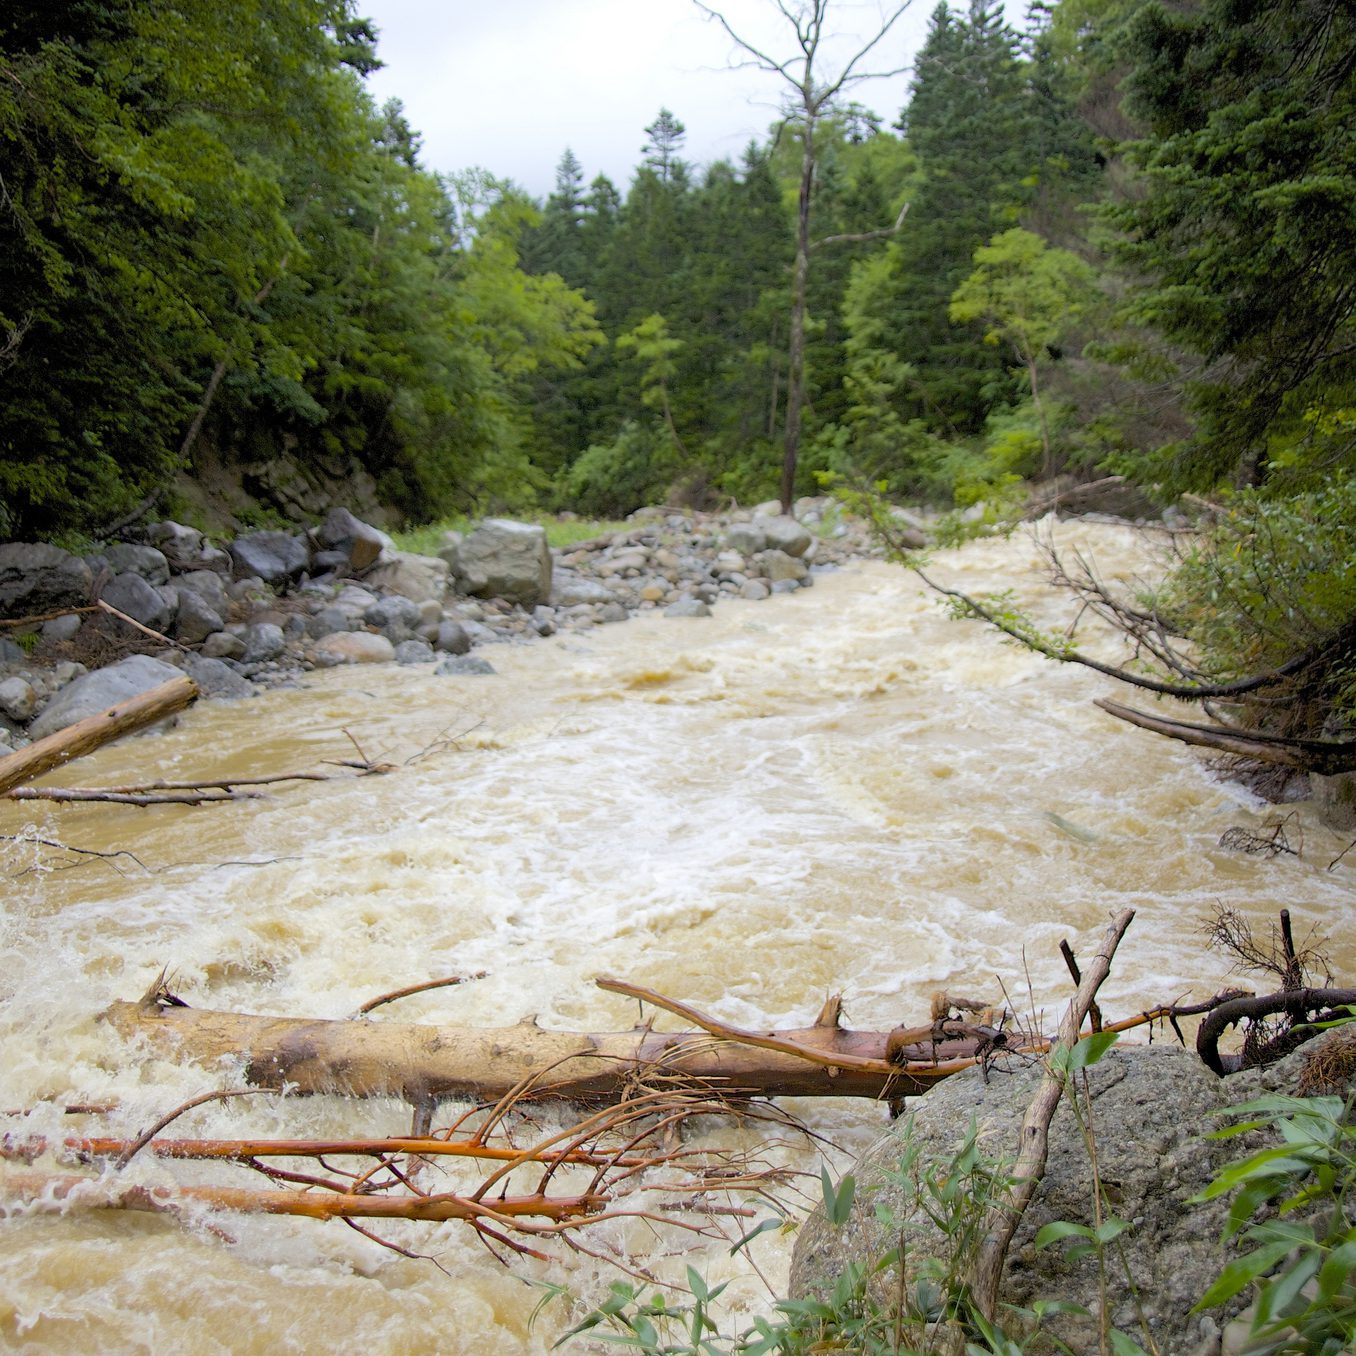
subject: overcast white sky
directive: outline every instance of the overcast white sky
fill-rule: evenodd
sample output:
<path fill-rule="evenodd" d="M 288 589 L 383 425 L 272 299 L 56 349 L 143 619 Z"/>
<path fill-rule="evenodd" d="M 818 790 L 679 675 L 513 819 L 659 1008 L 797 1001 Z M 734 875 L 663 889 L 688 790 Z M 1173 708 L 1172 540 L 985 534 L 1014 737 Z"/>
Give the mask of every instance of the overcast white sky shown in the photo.
<path fill-rule="evenodd" d="M 689 0 L 360 0 L 359 7 L 379 28 L 379 55 L 388 64 L 368 80 L 377 102 L 399 97 L 414 128 L 422 134 L 424 164 L 447 173 L 478 165 L 542 198 L 553 189 L 555 168 L 568 145 L 583 164 L 586 183 L 602 171 L 625 193 L 645 140 L 644 129 L 665 106 L 687 126 L 684 158 L 700 166 L 723 157 L 736 159 L 751 138 L 764 136 L 785 87 L 776 77 L 728 68 L 739 57 L 725 33 Z M 772 0 L 726 0 L 719 6 L 736 30 L 781 60 L 795 51 L 792 31 Z M 864 69 L 885 70 L 909 65 L 923 40 L 935 0 L 914 0 Z M 871 0 L 836 0 L 830 11 L 833 29 L 847 38 L 834 52 L 850 55 L 895 6 Z M 860 84 L 851 96 L 892 123 L 906 100 L 908 76 Z"/>

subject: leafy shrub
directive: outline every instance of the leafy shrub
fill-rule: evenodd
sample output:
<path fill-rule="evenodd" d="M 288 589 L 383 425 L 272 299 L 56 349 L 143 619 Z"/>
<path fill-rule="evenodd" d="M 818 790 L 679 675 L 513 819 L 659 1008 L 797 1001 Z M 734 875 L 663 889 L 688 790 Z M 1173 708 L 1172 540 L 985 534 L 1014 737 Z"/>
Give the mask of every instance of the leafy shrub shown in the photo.
<path fill-rule="evenodd" d="M 570 507 L 582 514 L 601 517 L 622 517 L 641 506 L 661 499 L 681 470 L 679 455 L 668 436 L 659 430 L 628 421 L 612 443 L 590 446 L 571 466 L 565 477 L 565 497 Z"/>
<path fill-rule="evenodd" d="M 1322 651 L 1295 676 L 1294 699 L 1283 707 L 1287 733 L 1319 734 L 1333 710 L 1351 719 L 1356 714 L 1356 564 L 1356 479 L 1345 477 L 1323 488 L 1272 500 L 1255 491 L 1240 492 L 1173 573 L 1154 603 L 1197 648 L 1205 668 L 1227 679 L 1266 672 L 1317 648 Z M 1267 728 L 1275 726 L 1275 717 L 1260 709 L 1256 719 Z"/>

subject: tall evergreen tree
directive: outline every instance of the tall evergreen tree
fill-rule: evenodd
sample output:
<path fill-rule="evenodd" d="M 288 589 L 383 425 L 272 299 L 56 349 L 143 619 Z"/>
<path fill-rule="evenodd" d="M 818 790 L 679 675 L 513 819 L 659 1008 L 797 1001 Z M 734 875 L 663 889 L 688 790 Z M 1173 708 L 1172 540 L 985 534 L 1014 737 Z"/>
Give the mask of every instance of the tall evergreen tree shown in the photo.
<path fill-rule="evenodd" d="M 647 141 L 642 150 L 645 157 L 644 163 L 652 170 L 661 183 L 666 184 L 677 178 L 686 176 L 687 168 L 679 154 L 686 137 L 686 126 L 666 108 L 661 108 L 654 122 L 646 127 Z"/>
<path fill-rule="evenodd" d="M 1114 213 L 1127 235 L 1122 255 L 1151 285 L 1136 289 L 1132 314 L 1206 360 L 1192 386 L 1201 428 L 1172 463 L 1162 466 L 1178 484 L 1207 485 L 1231 475 L 1244 482 L 1321 480 L 1356 469 L 1356 155 L 1356 13 L 1338 0 L 1299 0 L 1279 6 L 1255 0 L 1208 0 L 1187 12 L 1148 4 L 1130 30 L 1130 107 L 1148 134 L 1129 149 L 1147 191 Z"/>
<path fill-rule="evenodd" d="M 1004 226 L 1015 224 L 1020 207 L 1030 199 L 1039 152 L 1033 144 L 1032 110 L 1015 32 L 1004 22 L 1001 6 L 989 0 L 970 0 L 968 12 L 957 16 L 943 3 L 934 13 L 929 34 L 916 65 L 911 99 L 900 124 L 920 164 L 923 178 L 913 197 L 907 228 L 892 248 L 896 262 L 891 288 L 878 300 L 887 325 L 884 337 L 893 354 L 911 369 L 914 396 L 906 413 L 926 420 L 941 432 L 976 430 L 993 404 L 1012 394 L 1004 363 L 975 333 L 951 325 L 946 312 L 951 294 L 970 271 L 974 249 Z"/>

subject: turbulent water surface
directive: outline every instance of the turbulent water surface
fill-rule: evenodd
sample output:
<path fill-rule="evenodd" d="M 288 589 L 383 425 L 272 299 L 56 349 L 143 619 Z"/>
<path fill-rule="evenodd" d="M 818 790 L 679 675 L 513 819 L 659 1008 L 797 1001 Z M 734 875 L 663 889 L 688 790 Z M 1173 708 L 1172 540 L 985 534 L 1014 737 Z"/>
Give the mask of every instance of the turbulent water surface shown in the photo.
<path fill-rule="evenodd" d="M 9 806 L 0 813 L 5 884 L 1 1097 L 8 1130 L 134 1134 L 181 1101 L 240 1075 L 176 1065 L 125 1044 L 95 1018 L 113 999 L 138 997 L 164 965 L 193 1006 L 324 1017 L 345 1017 L 372 996 L 428 978 L 486 970 L 487 978 L 384 1008 L 388 1018 L 500 1027 L 533 1015 L 547 1028 L 617 1030 L 632 1024 L 636 1005 L 593 988 L 594 975 L 621 974 L 741 1024 L 808 1024 L 828 992 L 843 991 L 851 1025 L 881 1029 L 923 1017 L 932 990 L 997 995 L 1000 978 L 1017 1001 L 1051 1013 L 1068 989 L 1057 946 L 1063 936 L 1086 954 L 1113 909 L 1139 911 L 1101 1000 L 1115 1014 L 1231 983 L 1227 960 L 1202 946 L 1201 924 L 1220 903 L 1266 926 L 1279 906 L 1328 934 L 1334 968 L 1356 974 L 1349 906 L 1356 853 L 1328 869 L 1346 844 L 1302 806 L 1276 810 L 1211 777 L 1191 751 L 1118 723 L 1091 705 L 1113 682 L 1006 647 L 977 624 L 951 622 L 916 581 L 893 566 L 870 562 L 819 578 L 814 589 L 760 603 L 722 602 L 710 620 L 645 616 L 627 624 L 489 652 L 497 676 L 437 678 L 426 667 L 332 671 L 250 701 L 198 706 L 171 732 L 109 747 L 62 773 L 65 784 L 270 773 L 363 755 L 398 766 L 389 775 L 284 786 L 262 800 L 203 809 Z M 589 1257 L 503 1267 L 457 1225 L 409 1227 L 399 1238 L 440 1264 L 398 1256 L 339 1224 L 232 1216 L 214 1229 L 158 1216 L 18 1210 L 0 1224 L 0 1347 L 35 1352 L 541 1353 L 616 1274 Z M 399 1103 L 256 1097 L 188 1113 L 176 1134 L 403 1134 L 410 1115 Z M 1064 604 L 1043 591 L 1034 547 L 1017 540 L 973 545 L 938 560 L 936 574 L 973 590 L 1011 585 L 1052 622 Z M 859 1102 L 801 1102 L 792 1109 L 851 1152 L 883 1127 L 884 1109 Z M 718 1246 L 685 1257 L 730 1286 L 735 1326 L 770 1305 L 768 1289 L 745 1262 Z M 1126 529 L 1080 524 L 1059 529 L 1116 576 L 1142 567 L 1145 545 Z M 1263 860 L 1219 847 L 1222 832 L 1282 815 L 1300 854 Z M 768 1287 L 784 1281 L 790 1239 L 770 1234 L 754 1248 Z M 146 1182 L 223 1177 L 146 1160 L 130 1169 Z M 620 1224 L 594 1243 L 646 1254 L 650 1231 Z M 61 1118 L 65 1102 L 116 1103 L 106 1118 Z M 547 1278 L 572 1292 L 529 1321 Z M 136 857 L 71 857 L 38 840 Z M 790 1152 L 793 1166 L 817 1170 L 809 1150 Z"/>

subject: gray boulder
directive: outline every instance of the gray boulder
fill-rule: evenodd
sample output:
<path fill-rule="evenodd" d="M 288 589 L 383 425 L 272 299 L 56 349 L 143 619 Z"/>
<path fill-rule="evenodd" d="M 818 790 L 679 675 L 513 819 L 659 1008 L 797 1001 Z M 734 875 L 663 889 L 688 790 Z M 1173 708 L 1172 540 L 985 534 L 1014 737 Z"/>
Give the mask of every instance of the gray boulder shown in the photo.
<path fill-rule="evenodd" d="M 222 660 L 188 652 L 175 654 L 173 662 L 194 680 L 203 696 L 208 698 L 233 700 L 253 695 L 256 688 L 228 664 Z"/>
<path fill-rule="evenodd" d="M 1126 1264 L 1113 1257 L 1105 1275 L 1112 1324 L 1145 1345 L 1135 1312 L 1139 1303 L 1158 1349 L 1167 1356 L 1219 1349 L 1216 1318 L 1190 1313 L 1231 1255 L 1218 1244 L 1229 1198 L 1188 1205 L 1225 1164 L 1245 1152 L 1248 1141 L 1205 1139 L 1220 1109 L 1293 1082 L 1301 1056 L 1221 1081 L 1193 1053 L 1173 1047 L 1117 1046 L 1089 1072 L 1100 1179 L 1113 1191 L 1114 1213 L 1132 1224 L 1118 1239 Z M 900 1220 L 910 1220 L 909 1246 L 914 1256 L 941 1255 L 943 1236 L 916 1211 L 909 1175 L 898 1171 L 907 1136 L 924 1161 L 949 1162 L 974 1120 L 983 1152 L 1010 1162 L 1016 1157 L 1018 1129 L 1043 1071 L 1038 1063 L 1003 1065 L 952 1075 L 913 1105 L 913 1114 L 873 1146 L 853 1169 L 858 1190 L 848 1220 L 837 1229 L 828 1224 L 821 1208 L 805 1223 L 795 1248 L 790 1285 L 792 1296 L 825 1298 L 850 1261 L 869 1262 L 884 1256 L 898 1241 Z M 1035 1251 L 1035 1234 L 1054 1220 L 1094 1225 L 1091 1173 L 1085 1140 L 1065 1098 L 1052 1124 L 1046 1172 L 1011 1244 L 999 1301 L 1025 1307 L 1040 1299 L 1077 1300 L 1096 1310 L 1099 1279 L 1095 1256 L 1071 1261 L 1059 1245 Z M 1076 1351 L 1095 1351 L 1100 1347 L 1095 1318 L 1060 1314 L 1045 1327 Z M 887 1303 L 898 1278 L 882 1275 L 879 1298 Z M 1138 1301 L 1126 1280 L 1127 1269 L 1138 1292 Z"/>
<path fill-rule="evenodd" d="M 363 581 L 369 589 L 400 595 L 417 603 L 427 600 L 441 601 L 446 595 L 449 573 L 448 563 L 443 559 L 410 553 L 389 551 L 384 554 L 380 562 L 368 572 Z M 343 594 L 339 601 L 343 606 Z"/>
<path fill-rule="evenodd" d="M 93 577 L 88 565 L 79 558 L 48 544 L 11 543 L 0 546 L 0 616 L 17 617 L 88 604 Z"/>
<path fill-rule="evenodd" d="M 210 607 L 197 592 L 181 588 L 177 591 L 178 605 L 174 621 L 174 635 L 180 642 L 190 645 L 202 642 L 210 635 L 221 630 L 225 620 L 223 614 Z"/>
<path fill-rule="evenodd" d="M 411 639 L 396 644 L 394 648 L 394 660 L 400 666 L 431 662 L 436 658 L 435 651 L 425 640 Z"/>
<path fill-rule="evenodd" d="M 765 549 L 767 541 L 760 522 L 738 522 L 730 524 L 724 535 L 725 546 L 730 550 L 747 557 Z"/>
<path fill-rule="evenodd" d="M 211 570 L 199 570 L 183 574 L 174 579 L 170 586 L 181 595 L 186 591 L 194 593 L 213 611 L 225 617 L 229 609 L 230 600 L 221 575 Z"/>
<path fill-rule="evenodd" d="M 231 570 L 231 558 L 226 552 L 208 543 L 203 534 L 195 529 L 172 521 L 163 521 L 150 526 L 146 533 L 150 544 L 158 548 L 165 557 L 172 571 L 179 573 L 207 570 L 220 574 L 229 574 Z"/>
<path fill-rule="evenodd" d="M 555 577 L 550 597 L 551 606 L 568 607 L 582 605 L 605 604 L 616 600 L 612 590 L 597 580 L 563 572 Z"/>
<path fill-rule="evenodd" d="M 769 549 L 755 556 L 754 561 L 759 573 L 773 583 L 784 580 L 799 582 L 807 577 L 808 571 L 804 561 L 779 549 Z"/>
<path fill-rule="evenodd" d="M 57 643 L 71 640 L 80 630 L 83 624 L 83 617 L 73 614 L 65 614 L 50 619 L 42 624 L 41 633 L 44 640 Z"/>
<path fill-rule="evenodd" d="M 338 507 L 330 510 L 321 526 L 314 533 L 315 539 L 327 558 L 325 564 L 332 568 L 328 558 L 332 552 L 341 563 L 354 572 L 361 572 L 376 563 L 383 550 L 392 547 L 391 539 L 384 533 L 357 518 L 345 508 Z"/>
<path fill-rule="evenodd" d="M 202 644 L 201 654 L 208 658 L 238 660 L 242 659 L 246 651 L 246 644 L 242 638 L 232 633 L 224 630 L 210 635 Z"/>
<path fill-rule="evenodd" d="M 135 697 L 179 676 L 179 671 L 171 665 L 145 655 L 134 655 L 107 667 L 84 674 L 60 690 L 29 728 L 30 738 L 40 739 L 111 706 Z"/>
<path fill-rule="evenodd" d="M 278 531 L 262 530 L 238 536 L 228 547 L 233 563 L 235 579 L 257 577 L 272 586 L 283 586 L 300 576 L 309 567 L 310 551 L 305 538 Z"/>
<path fill-rule="evenodd" d="M 31 684 L 22 677 L 14 676 L 0 681 L 0 714 L 9 719 L 21 723 L 30 719 L 36 707 L 37 696 Z"/>
<path fill-rule="evenodd" d="M 443 549 L 442 555 L 451 566 L 458 585 L 464 592 L 481 597 L 501 597 L 528 610 L 551 599 L 552 560 L 544 529 L 536 525 L 500 519 L 489 519 L 480 524 L 460 542 Z"/>
<path fill-rule="evenodd" d="M 350 631 L 356 629 L 358 622 L 352 614 L 341 607 L 331 605 L 322 608 L 311 616 L 306 623 L 307 634 L 316 639 L 338 632 Z"/>
<path fill-rule="evenodd" d="M 164 554 L 153 546 L 117 543 L 108 547 L 104 554 L 110 568 L 117 574 L 132 573 L 139 575 L 152 584 L 161 585 L 168 582 L 170 573 L 168 561 Z"/>
<path fill-rule="evenodd" d="M 697 598 L 682 598 L 663 609 L 663 615 L 670 617 L 688 618 L 693 617 L 706 617 L 711 615 L 710 608 L 707 603 Z"/>
<path fill-rule="evenodd" d="M 768 549 L 777 550 L 794 557 L 803 557 L 814 543 L 810 532 L 792 517 L 756 514 L 751 522 L 731 524 L 725 532 L 724 541 L 726 547 L 745 556 L 751 556 Z"/>
<path fill-rule="evenodd" d="M 395 658 L 395 648 L 386 637 L 366 632 L 350 632 L 335 633 L 325 637 L 316 644 L 312 653 L 312 659 L 317 667 L 334 667 L 339 665 L 389 662 Z"/>
<path fill-rule="evenodd" d="M 380 599 L 367 609 L 362 617 L 366 623 L 379 629 L 395 626 L 413 629 L 423 624 L 423 616 L 419 605 L 411 599 L 395 593 Z"/>
<path fill-rule="evenodd" d="M 792 557 L 800 558 L 806 555 L 813 543 L 812 534 L 792 517 L 781 515 L 761 520 L 759 525 L 762 529 L 766 548 L 780 550 Z"/>
<path fill-rule="evenodd" d="M 240 658 L 244 663 L 262 663 L 278 658 L 286 649 L 286 640 L 281 626 L 271 622 L 258 622 L 246 626 L 240 634 L 246 648 Z"/>
<path fill-rule="evenodd" d="M 464 655 L 472 649 L 472 639 L 463 625 L 453 620 L 446 620 L 439 623 L 436 629 L 436 636 L 432 642 L 435 650 L 454 655 Z"/>
<path fill-rule="evenodd" d="M 166 588 L 156 587 L 140 574 L 129 572 L 118 574 L 103 587 L 100 593 L 101 599 L 149 629 L 163 634 L 174 620 L 178 606 L 178 596 Z"/>

